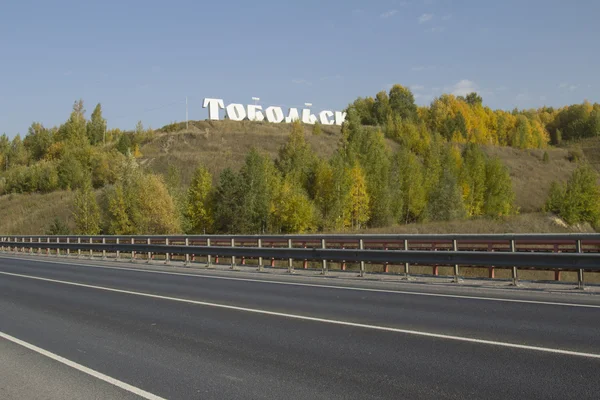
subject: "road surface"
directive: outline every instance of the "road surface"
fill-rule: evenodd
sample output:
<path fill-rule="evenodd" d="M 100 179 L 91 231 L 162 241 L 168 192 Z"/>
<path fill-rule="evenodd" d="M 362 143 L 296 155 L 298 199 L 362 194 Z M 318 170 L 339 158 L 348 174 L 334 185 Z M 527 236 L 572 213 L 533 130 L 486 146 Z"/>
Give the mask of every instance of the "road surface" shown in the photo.
<path fill-rule="evenodd" d="M 0 398 L 10 398 L 21 390 L 22 398 L 52 398 L 51 391 L 71 390 L 75 393 L 104 393 L 97 398 L 239 399 L 446 399 L 566 398 L 593 399 L 600 398 L 600 296 L 576 294 L 443 287 L 405 283 L 349 283 L 342 280 L 208 272 L 197 275 L 141 271 L 127 264 L 99 263 L 94 267 L 81 260 L 18 259 L 0 256 L 0 358 L 14 360 L 0 368 Z M 27 377 L 28 387 L 18 387 L 19 378 Z"/>

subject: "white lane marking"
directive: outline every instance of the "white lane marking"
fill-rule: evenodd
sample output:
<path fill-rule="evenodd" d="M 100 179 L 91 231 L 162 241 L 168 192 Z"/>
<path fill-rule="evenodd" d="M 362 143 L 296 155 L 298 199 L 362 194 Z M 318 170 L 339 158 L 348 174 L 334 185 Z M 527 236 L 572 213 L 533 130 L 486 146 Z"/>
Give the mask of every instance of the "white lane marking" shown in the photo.
<path fill-rule="evenodd" d="M 166 400 L 163 398 L 116 379 L 89 368 L 53 353 L 0 331 L 0 337 L 14 343 L 68 366 L 86 374 L 113 385 L 124 390 L 132 393 L 149 400 Z"/>
<path fill-rule="evenodd" d="M 288 282 L 250 278 L 239 278 L 200 274 L 194 274 L 174 272 L 149 270 L 135 268 L 121 267 L 115 267 L 90 264 L 62 262 L 47 260 L 41 260 L 25 258 L 0 256 L 0 258 L 4 258 L 25 261 L 31 261 L 73 266 L 129 271 L 144 273 L 170 275 L 212 279 L 273 284 L 293 286 L 322 288 L 329 289 L 346 290 L 368 292 L 434 297 L 463 299 L 515 303 L 556 306 L 600 309 L 600 305 L 572 303 L 556 302 L 534 300 L 514 299 L 474 296 L 461 295 L 393 290 L 366 288 L 316 284 L 293 282 Z"/>
<path fill-rule="evenodd" d="M 488 345 L 557 354 L 590 358 L 600 359 L 600 354 L 580 352 L 511 343 L 457 336 L 403 329 L 383 326 L 350 322 L 346 321 L 322 318 L 257 309 L 221 304 L 145 293 L 91 285 L 26 275 L 4 272 L 0 272 L 0 274 L 5 275 L 81 287 L 144 297 L 197 305 L 252 313 L 306 321 L 316 322 L 374 330 L 398 333 L 417 336 Z"/>

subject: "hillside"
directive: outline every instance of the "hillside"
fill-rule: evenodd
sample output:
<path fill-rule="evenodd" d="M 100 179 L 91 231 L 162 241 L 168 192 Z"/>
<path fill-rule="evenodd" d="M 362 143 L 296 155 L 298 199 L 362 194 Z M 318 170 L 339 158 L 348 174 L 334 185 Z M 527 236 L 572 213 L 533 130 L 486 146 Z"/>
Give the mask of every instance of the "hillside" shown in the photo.
<path fill-rule="evenodd" d="M 276 124 L 249 122 L 219 121 L 197 121 L 190 123 L 190 129 L 168 133 L 157 131 L 154 139 L 141 147 L 142 157 L 139 162 L 153 172 L 166 175 L 170 164 L 176 167 L 182 172 L 182 183 L 187 185 L 196 166 L 200 163 L 206 166 L 215 179 L 223 169 L 230 167 L 236 170 L 242 166 L 247 151 L 253 146 L 275 158 L 280 148 L 285 142 L 291 129 L 290 124 Z M 545 202 L 551 182 L 555 180 L 566 181 L 578 165 L 569 161 L 569 150 L 560 148 L 548 148 L 549 162 L 543 163 L 544 150 L 535 149 L 521 150 L 509 147 L 487 146 L 482 149 L 490 156 L 497 157 L 509 168 L 516 196 L 516 205 L 522 213 L 539 211 Z M 322 135 L 316 136 L 312 134 L 312 127 L 306 125 L 305 132 L 307 140 L 319 157 L 326 158 L 333 154 L 338 145 L 341 133 L 339 127 L 325 127 Z M 391 149 L 398 149 L 398 144 L 391 140 L 386 140 Z"/>
<path fill-rule="evenodd" d="M 224 120 L 222 121 L 190 121 L 188 129 L 169 133 L 159 130 L 155 132 L 155 138 L 141 147 L 142 158 L 139 163 L 153 172 L 167 175 L 169 164 L 177 167 L 181 171 L 183 185 L 188 185 L 194 169 L 200 164 L 205 165 L 216 180 L 221 171 L 228 167 L 237 170 L 243 165 L 246 154 L 253 146 L 275 158 L 281 146 L 285 144 L 291 130 L 291 124 L 272 124 L 264 122 L 234 121 Z M 320 158 L 326 158 L 332 155 L 336 149 L 340 138 L 340 126 L 323 126 L 323 133 L 317 136 L 313 135 L 311 126 L 305 126 L 305 137 Z M 389 140 L 390 146 L 397 147 L 395 143 Z"/>
<path fill-rule="evenodd" d="M 202 162 L 216 178 L 223 169 L 230 167 L 235 170 L 240 168 L 249 149 L 254 146 L 275 159 L 280 148 L 286 141 L 291 129 L 291 125 L 226 121 L 196 121 L 190 123 L 190 129 L 172 132 L 156 131 L 154 137 L 140 148 L 142 154 L 139 163 L 152 172 L 166 175 L 170 164 L 181 171 L 182 185 L 187 185 L 196 166 Z M 434 232 L 561 232 L 586 230 L 590 228 L 565 228 L 553 217 L 538 213 L 546 199 L 551 182 L 555 180 L 566 181 L 578 164 L 568 160 L 574 148 L 554 148 L 546 149 L 550 159 L 545 163 L 543 159 L 544 150 L 521 150 L 509 147 L 487 146 L 482 149 L 490 156 L 499 158 L 509 169 L 516 196 L 516 205 L 522 214 L 500 221 L 478 219 L 462 221 L 415 224 L 368 230 L 368 232 L 410 233 Z M 56 216 L 74 229 L 71 213 L 71 207 L 74 193 L 70 191 L 58 191 L 46 194 L 11 194 L 0 197 L 0 231 L 10 234 L 44 233 Z M 305 127 L 306 138 L 319 157 L 328 158 L 337 148 L 341 136 L 340 127 L 325 127 L 322 135 L 314 136 L 311 127 Z M 584 157 L 594 157 L 599 142 L 589 140 L 578 144 Z M 390 140 L 386 140 L 391 149 L 398 149 L 398 144 Z"/>

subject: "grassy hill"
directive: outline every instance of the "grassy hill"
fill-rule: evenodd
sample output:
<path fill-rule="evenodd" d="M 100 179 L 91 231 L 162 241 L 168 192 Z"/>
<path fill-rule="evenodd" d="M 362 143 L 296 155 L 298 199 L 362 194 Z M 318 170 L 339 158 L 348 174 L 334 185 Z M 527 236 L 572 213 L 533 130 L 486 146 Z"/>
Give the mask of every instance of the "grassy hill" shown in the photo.
<path fill-rule="evenodd" d="M 242 165 L 247 152 L 253 145 L 275 158 L 280 147 L 284 144 L 291 129 L 290 124 L 274 124 L 250 122 L 220 121 L 191 121 L 189 129 L 176 132 L 157 131 L 156 138 L 140 148 L 143 156 L 139 162 L 155 173 L 166 174 L 170 165 L 179 168 L 182 174 L 182 184 L 188 184 L 194 169 L 200 163 L 206 166 L 215 177 L 224 169 L 228 167 L 238 170 Z M 488 155 L 499 158 L 509 167 L 516 195 L 516 205 L 524 213 L 539 211 L 544 203 L 552 180 L 566 181 L 576 167 L 576 163 L 569 162 L 569 149 L 553 148 L 548 150 L 549 162 L 543 163 L 544 150 L 520 150 L 508 147 L 489 146 L 483 149 Z M 340 138 L 340 127 L 334 126 L 323 127 L 323 134 L 316 136 L 312 134 L 312 127 L 306 126 L 305 131 L 308 142 L 319 156 L 327 158 L 336 151 Z M 392 149 L 399 148 L 395 142 L 387 140 Z"/>
<path fill-rule="evenodd" d="M 243 164 L 246 153 L 253 145 L 275 158 L 280 147 L 284 144 L 291 129 L 291 125 L 249 122 L 219 121 L 199 121 L 190 123 L 189 129 L 177 130 L 172 126 L 156 132 L 154 139 L 141 147 L 142 157 L 139 162 L 147 169 L 160 174 L 166 174 L 170 164 L 181 170 L 183 186 L 188 184 L 193 171 L 199 163 L 205 164 L 215 178 L 226 167 L 237 169 Z M 488 155 L 499 158 L 509 167 L 516 196 L 516 204 L 521 214 L 502 221 L 479 219 L 446 223 L 432 223 L 393 227 L 375 230 L 370 232 L 410 233 L 475 232 L 563 232 L 577 230 L 587 231 L 590 227 L 567 228 L 554 218 L 539 212 L 545 201 L 552 180 L 566 181 L 578 164 L 570 161 L 573 148 L 548 148 L 549 161 L 543 162 L 544 150 L 520 150 L 512 148 L 490 146 L 483 149 Z M 13 194 L 0 197 L 0 231 L 9 234 L 44 233 L 55 217 L 65 220 L 72 228 L 71 207 L 73 192 L 59 191 L 47 194 Z M 336 126 L 324 126 L 322 135 L 313 135 L 311 126 L 305 126 L 307 140 L 320 157 L 329 157 L 337 148 L 340 138 L 340 128 Z M 581 148 L 582 158 L 586 158 L 600 166 L 600 140 L 591 140 L 576 144 Z M 390 147 L 395 150 L 399 145 L 388 140 Z"/>

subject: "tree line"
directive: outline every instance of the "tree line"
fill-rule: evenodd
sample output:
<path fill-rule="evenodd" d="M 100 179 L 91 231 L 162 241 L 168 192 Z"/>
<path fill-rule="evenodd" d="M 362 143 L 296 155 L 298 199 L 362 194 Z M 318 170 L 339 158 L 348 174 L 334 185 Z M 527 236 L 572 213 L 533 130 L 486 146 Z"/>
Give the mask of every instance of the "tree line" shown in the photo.
<path fill-rule="evenodd" d="M 249 151 L 240 170 L 225 169 L 215 180 L 205 166 L 197 166 L 189 187 L 182 189 L 175 179 L 168 179 L 145 172 L 131 154 L 121 161 L 115 183 L 106 186 L 97 196 L 90 181 L 78 191 L 74 204 L 74 214 L 78 232 L 82 234 L 152 234 L 181 232 L 198 234 L 209 233 L 301 233 L 321 231 L 349 231 L 429 220 L 447 220 L 480 216 L 499 217 L 514 213 L 514 195 L 509 173 L 499 160 L 487 157 L 477 144 L 449 145 L 439 136 L 433 139 L 422 156 L 405 147 L 392 152 L 381 131 L 363 127 L 355 111 L 351 109 L 347 122 L 343 127 L 338 149 L 329 160 L 319 159 L 306 140 L 303 126 L 298 122 L 294 122 L 291 133 L 275 160 L 255 148 Z"/>
<path fill-rule="evenodd" d="M 387 136 L 418 151 L 435 135 L 439 133 L 447 142 L 509 146 L 522 149 L 531 148 L 544 148 L 549 144 L 558 145 L 564 140 L 577 139 L 600 136 L 600 104 L 583 103 L 560 108 L 544 107 L 537 109 L 521 110 L 515 109 L 510 112 L 492 109 L 483 105 L 483 100 L 476 92 L 463 96 L 445 94 L 433 100 L 429 106 L 419 107 L 415 104 L 414 96 L 409 89 L 400 85 L 395 85 L 387 92 L 382 90 L 373 97 L 358 98 L 349 106 L 356 110 L 363 125 L 380 127 Z"/>

